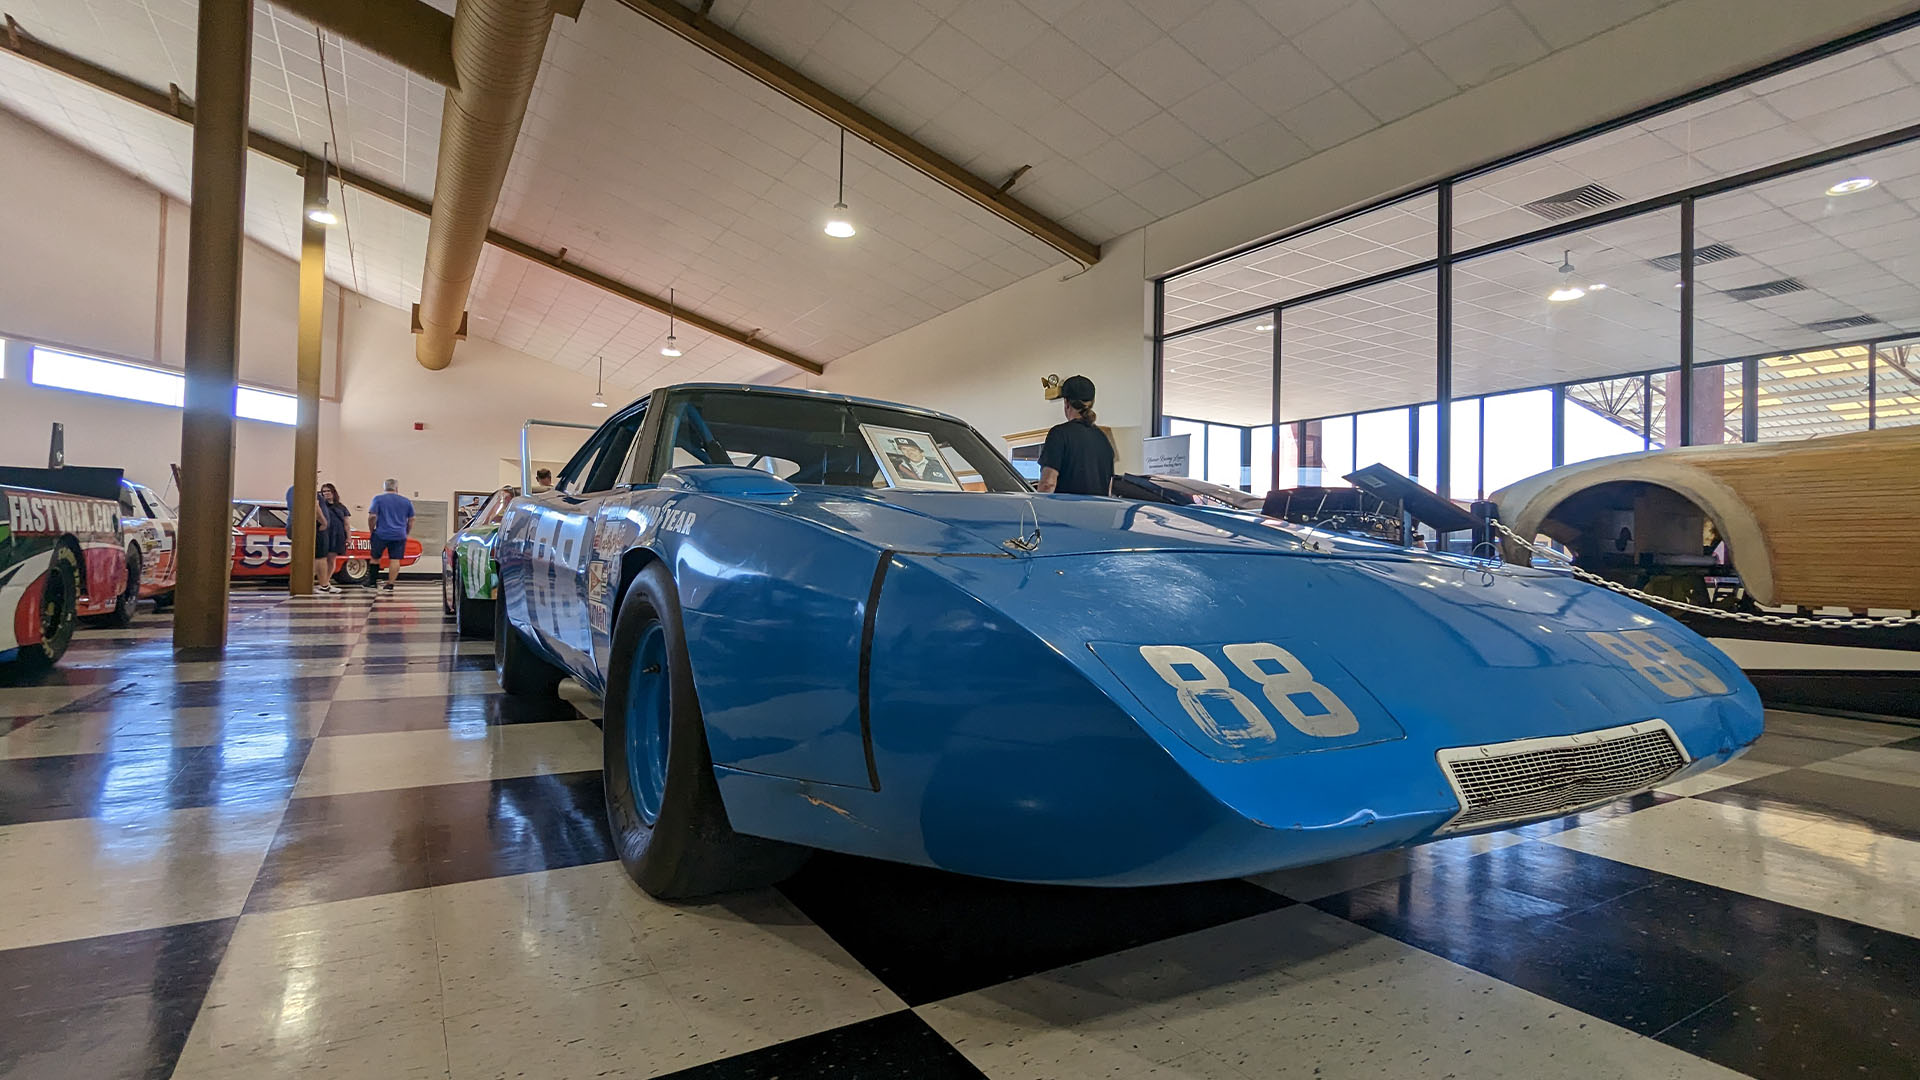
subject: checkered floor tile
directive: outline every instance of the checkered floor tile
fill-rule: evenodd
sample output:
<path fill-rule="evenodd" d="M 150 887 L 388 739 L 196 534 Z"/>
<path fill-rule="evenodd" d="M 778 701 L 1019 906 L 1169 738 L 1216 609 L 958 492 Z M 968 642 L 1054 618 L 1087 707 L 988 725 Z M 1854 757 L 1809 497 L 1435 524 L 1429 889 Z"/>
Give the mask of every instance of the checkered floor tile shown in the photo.
<path fill-rule="evenodd" d="M 602 810 L 597 702 L 570 685 L 559 702 L 523 702 L 498 693 L 488 643 L 459 641 L 443 621 L 437 587 L 406 583 L 392 596 L 353 594 L 292 601 L 265 589 L 236 592 L 231 648 L 220 662 L 172 663 L 167 617 L 143 612 L 132 629 L 84 630 L 58 672 L 31 685 L 0 684 L 0 976 L 9 1003 L 0 1032 L 0 1077 L 726 1078 L 1433 1077 L 1917 1077 L 1920 1048 L 1920 728 L 1777 712 L 1761 745 L 1733 765 L 1574 819 L 1228 882 L 1124 891 L 1014 886 L 824 854 L 779 888 L 686 906 L 656 903 L 633 887 L 612 858 Z"/>

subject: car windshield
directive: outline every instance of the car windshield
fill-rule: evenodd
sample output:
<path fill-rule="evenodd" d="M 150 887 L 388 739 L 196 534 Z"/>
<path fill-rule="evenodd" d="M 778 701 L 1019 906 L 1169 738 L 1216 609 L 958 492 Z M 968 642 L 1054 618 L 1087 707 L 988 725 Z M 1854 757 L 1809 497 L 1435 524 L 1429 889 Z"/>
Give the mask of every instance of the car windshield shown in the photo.
<path fill-rule="evenodd" d="M 795 484 L 922 490 L 1015 492 L 1029 490 L 1007 462 L 974 429 L 955 421 L 873 405 L 774 393 L 726 390 L 695 390 L 676 395 L 669 405 L 653 470 L 655 477 L 674 467 L 702 464 L 730 464 L 760 470 Z"/>

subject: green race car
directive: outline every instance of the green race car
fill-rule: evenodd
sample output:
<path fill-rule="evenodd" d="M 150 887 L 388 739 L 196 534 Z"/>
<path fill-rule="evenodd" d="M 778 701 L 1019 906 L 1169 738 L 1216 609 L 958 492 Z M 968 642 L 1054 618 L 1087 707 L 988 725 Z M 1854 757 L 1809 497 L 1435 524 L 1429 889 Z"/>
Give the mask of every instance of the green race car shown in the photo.
<path fill-rule="evenodd" d="M 492 636 L 494 604 L 498 582 L 493 556 L 493 543 L 504 511 L 511 500 L 520 494 L 518 487 L 506 486 L 495 491 L 445 543 L 441 556 L 443 575 L 443 602 L 447 616 L 453 620 L 461 637 L 483 638 Z"/>

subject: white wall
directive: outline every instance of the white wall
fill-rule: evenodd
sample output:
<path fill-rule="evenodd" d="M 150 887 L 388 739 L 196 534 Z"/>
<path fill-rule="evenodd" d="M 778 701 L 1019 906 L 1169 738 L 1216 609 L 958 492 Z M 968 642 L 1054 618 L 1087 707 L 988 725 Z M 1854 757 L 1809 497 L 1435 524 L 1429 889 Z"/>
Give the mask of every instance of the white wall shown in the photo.
<path fill-rule="evenodd" d="M 958 413 L 991 437 L 1053 422 L 1053 404 L 1042 400 L 1037 379 L 1047 373 L 1088 375 L 1098 384 L 1101 421 L 1138 430 L 1121 444 L 1123 466 L 1137 466 L 1143 429 L 1150 418 L 1150 279 L 1216 254 L 1433 181 L 1611 119 L 1903 14 L 1913 5 L 1882 0 L 1758 3 L 1747 0 L 1677 0 L 1656 11 L 1448 100 L 1106 244 L 1101 261 L 1084 274 L 1062 283 L 1069 266 L 1043 272 L 833 362 L 811 386 L 913 402 Z"/>
<path fill-rule="evenodd" d="M 95 355 L 175 368 L 183 366 L 188 208 L 26 121 L 0 110 L 0 269 L 0 337 L 37 341 Z M 450 502 L 456 490 L 491 490 L 516 473 L 521 423 L 531 417 L 597 424 L 607 413 L 591 407 L 594 379 L 484 340 L 462 342 L 450 369 L 431 373 L 416 363 L 408 314 L 329 284 L 323 336 L 320 474 L 338 487 L 359 516 L 384 477 L 395 477 L 409 496 Z M 131 478 L 168 493 L 180 443 L 180 412 L 171 408 L 31 385 L 17 347 L 0 380 L 0 463 L 38 465 L 45 461 L 50 421 L 63 421 L 69 463 L 123 468 Z M 291 392 L 294 387 L 297 263 L 249 240 L 243 255 L 240 376 L 244 382 Z M 291 480 L 292 428 L 238 419 L 235 436 L 235 495 L 279 500 Z M 544 432 L 535 442 L 536 457 L 565 460 L 586 432 Z M 430 557 L 418 569 L 438 568 Z"/>
<path fill-rule="evenodd" d="M 1137 231 L 1108 245 L 1101 260 L 1082 274 L 1069 266 L 1035 276 L 833 362 L 823 376 L 808 378 L 807 385 L 931 407 L 963 417 L 992 439 L 1058 424 L 1064 416 L 1059 402 L 1045 400 L 1039 380 L 1047 374 L 1086 374 L 1096 381 L 1098 422 L 1112 429 L 1126 465 L 1137 468 L 1140 441 L 1150 412 L 1150 319 L 1143 280 L 1142 237 Z"/>

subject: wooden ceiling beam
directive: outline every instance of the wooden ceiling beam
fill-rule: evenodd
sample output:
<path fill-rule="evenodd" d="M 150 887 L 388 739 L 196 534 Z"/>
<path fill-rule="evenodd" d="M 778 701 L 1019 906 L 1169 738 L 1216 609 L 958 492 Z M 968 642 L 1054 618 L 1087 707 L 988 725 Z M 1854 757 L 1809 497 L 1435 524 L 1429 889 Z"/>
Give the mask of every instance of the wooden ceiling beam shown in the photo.
<path fill-rule="evenodd" d="M 1004 192 L 1004 187 L 968 173 L 964 168 L 743 39 L 714 24 L 706 14 L 706 5 L 696 12 L 672 0 L 618 0 L 621 3 L 843 129 L 863 139 L 942 185 L 1088 267 L 1100 259 L 1100 247 Z"/>
<path fill-rule="evenodd" d="M 759 330 L 743 331 L 567 259 L 565 249 L 551 254 L 535 245 L 490 228 L 486 243 L 557 271 L 573 279 L 663 314 L 668 314 L 711 335 L 770 357 L 815 376 L 823 372 L 823 364 L 766 341 Z M 173 86 L 163 92 L 32 37 L 9 16 L 0 39 L 0 49 L 129 102 L 189 124 L 194 120 L 194 105 Z M 424 216 L 431 216 L 432 202 L 351 168 L 335 165 L 331 172 L 340 183 Z M 303 172 L 309 157 L 303 149 L 256 130 L 248 135 L 249 149 Z"/>

